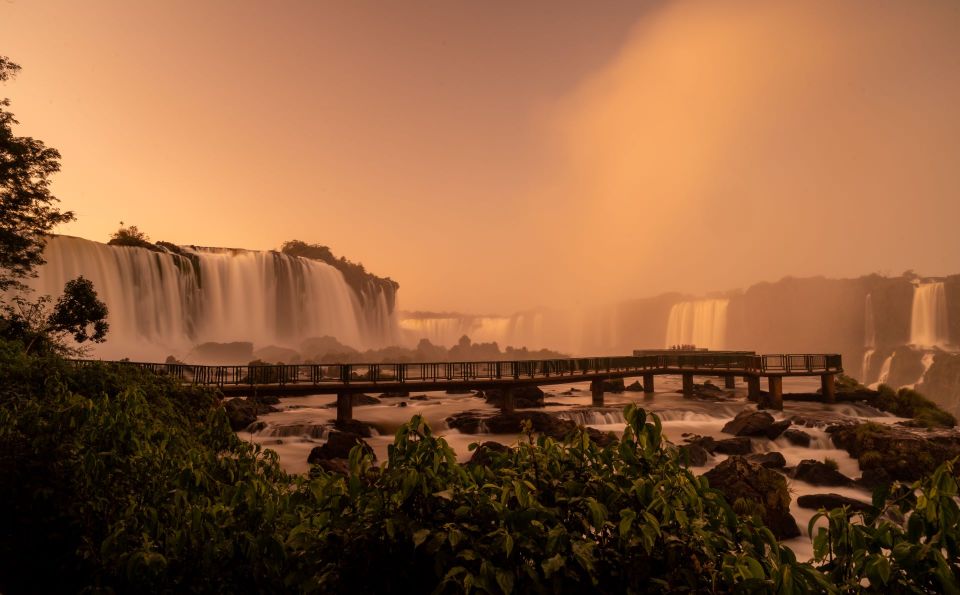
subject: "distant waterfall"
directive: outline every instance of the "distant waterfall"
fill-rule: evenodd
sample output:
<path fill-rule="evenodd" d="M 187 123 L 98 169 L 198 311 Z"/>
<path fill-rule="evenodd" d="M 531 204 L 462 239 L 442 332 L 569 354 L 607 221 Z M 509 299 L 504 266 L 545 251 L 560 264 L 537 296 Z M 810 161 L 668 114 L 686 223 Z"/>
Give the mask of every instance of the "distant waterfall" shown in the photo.
<path fill-rule="evenodd" d="M 366 300 L 367 306 L 345 281 L 341 272 L 323 262 L 271 252 L 202 248 L 183 248 L 184 256 L 137 247 L 111 246 L 65 235 L 49 238 L 44 256 L 47 261 L 31 284 L 39 294 L 59 295 L 65 282 L 82 274 L 93 282 L 96 290 L 109 309 L 110 331 L 107 342 L 97 347 L 93 354 L 101 357 L 162 358 L 169 354 L 184 356 L 195 344 L 205 342 L 249 341 L 257 346 L 278 345 L 296 348 L 304 338 L 328 335 L 357 348 L 379 346 L 397 338 L 396 320 L 385 299 Z"/>
<path fill-rule="evenodd" d="M 666 346 L 683 345 L 694 345 L 701 348 L 718 349 L 723 349 L 726 343 L 728 299 L 702 299 L 704 300 L 684 301 L 673 305 L 670 311 L 667 325 Z"/>
<path fill-rule="evenodd" d="M 466 335 L 475 343 L 484 343 L 497 342 L 501 348 L 508 346 L 542 346 L 543 315 L 538 312 L 516 314 L 511 316 L 433 315 L 425 315 L 409 314 L 399 319 L 399 327 L 406 335 L 406 342 L 413 346 L 421 339 L 426 339 L 435 345 L 450 347 L 456 344 L 462 336 Z"/>
<path fill-rule="evenodd" d="M 934 282 L 915 285 L 912 305 L 911 332 L 910 343 L 918 347 L 926 348 L 941 347 L 948 343 L 947 309 L 946 293 L 943 282 Z"/>
<path fill-rule="evenodd" d="M 867 293 L 865 300 L 864 331 L 864 346 L 866 350 L 863 356 L 860 377 L 861 382 L 865 384 L 869 381 L 868 377 L 872 360 L 876 345 L 876 332 L 871 294 Z"/>

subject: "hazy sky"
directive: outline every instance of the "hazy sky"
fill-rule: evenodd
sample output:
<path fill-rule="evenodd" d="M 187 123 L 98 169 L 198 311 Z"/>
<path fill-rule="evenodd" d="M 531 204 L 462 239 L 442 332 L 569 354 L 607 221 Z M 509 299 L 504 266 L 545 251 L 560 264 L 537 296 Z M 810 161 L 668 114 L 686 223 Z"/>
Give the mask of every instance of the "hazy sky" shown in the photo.
<path fill-rule="evenodd" d="M 877 271 L 897 274 L 910 267 L 928 275 L 960 271 L 960 4 L 955 0 L 703 0 L 599 2 L 186 2 L 0 0 L 0 52 L 23 66 L 22 74 L 0 91 L 11 98 L 23 132 L 41 139 L 64 153 L 54 190 L 79 219 L 60 231 L 104 242 L 123 219 L 159 241 L 267 249 L 294 238 L 321 243 L 401 283 L 401 308 L 503 313 L 540 305 L 566 306 L 681 290 L 699 294 L 792 275 L 850 276 Z"/>

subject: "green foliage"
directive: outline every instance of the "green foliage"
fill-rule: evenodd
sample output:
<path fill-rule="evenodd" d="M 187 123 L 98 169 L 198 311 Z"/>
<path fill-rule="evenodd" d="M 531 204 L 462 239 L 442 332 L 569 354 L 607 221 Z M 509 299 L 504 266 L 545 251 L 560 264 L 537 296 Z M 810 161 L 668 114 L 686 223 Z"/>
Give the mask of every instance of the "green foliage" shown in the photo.
<path fill-rule="evenodd" d="M 951 414 L 943 410 L 933 402 L 914 390 L 907 388 L 902 388 L 897 391 L 886 385 L 879 385 L 878 390 L 878 396 L 870 403 L 878 408 L 902 417 L 913 418 L 918 425 L 925 427 L 945 427 L 950 428 L 956 426 L 956 418 Z"/>
<path fill-rule="evenodd" d="M 15 136 L 13 128 L 18 122 L 9 110 L 10 100 L 0 98 L 0 291 L 24 288 L 23 279 L 35 276 L 35 268 L 45 263 L 42 256 L 47 236 L 55 226 L 74 219 L 73 212 L 59 210 L 56 206 L 58 199 L 50 192 L 50 176 L 60 170 L 60 153 L 34 138 Z M 0 82 L 7 81 L 19 71 L 21 67 L 0 55 Z"/>
<path fill-rule="evenodd" d="M 680 463 L 676 448 L 664 442 L 659 419 L 632 405 L 625 409 L 627 427 L 621 440 L 601 448 L 580 431 L 562 441 L 527 434 L 514 450 L 488 453 L 487 464 L 459 465 L 451 448 L 418 416 L 399 429 L 382 467 L 359 445 L 351 453 L 346 477 L 315 468 L 309 477 L 291 477 L 281 471 L 274 454 L 240 441 L 229 427 L 215 394 L 179 385 L 165 377 L 98 363 L 72 364 L 53 356 L 28 356 L 18 343 L 0 342 L 0 573 L 0 592 L 423 592 L 450 593 L 673 592 L 822 593 L 861 590 L 861 583 L 893 592 L 951 592 L 957 588 L 957 488 L 950 465 L 909 489 L 895 490 L 880 514 L 851 524 L 844 511 L 824 513 L 829 526 L 817 534 L 818 567 L 801 563 L 754 518 L 739 518 L 734 509 L 750 509 L 751 502 L 729 503 Z"/>
<path fill-rule="evenodd" d="M 879 511 L 859 513 L 858 522 L 851 522 L 849 512 L 844 508 L 819 512 L 810 522 L 811 532 L 820 519 L 826 520 L 826 526 L 817 529 L 814 539 L 814 552 L 821 569 L 842 592 L 945 593 L 960 593 L 960 509 L 957 502 L 958 486 L 954 471 L 955 460 L 941 466 L 931 475 L 907 487 L 895 483 L 889 494 L 881 491 L 874 495 L 874 504 Z"/>
<path fill-rule="evenodd" d="M 106 319 L 108 312 L 106 305 L 100 301 L 91 281 L 81 276 L 66 283 L 62 294 L 54 305 L 50 307 L 51 297 L 44 296 L 32 301 L 21 295 L 14 296 L 9 303 L 0 306 L 0 337 L 23 342 L 27 353 L 36 351 L 66 355 L 77 355 L 83 352 L 82 348 L 68 345 L 65 338 L 69 335 L 78 346 L 88 341 L 100 343 L 105 340 L 109 325 Z"/>
<path fill-rule="evenodd" d="M 113 234 L 108 242 L 109 245 L 129 246 L 140 247 L 153 251 L 162 251 L 159 247 L 150 241 L 148 236 L 135 225 L 124 227 L 121 220 L 121 227 Z"/>

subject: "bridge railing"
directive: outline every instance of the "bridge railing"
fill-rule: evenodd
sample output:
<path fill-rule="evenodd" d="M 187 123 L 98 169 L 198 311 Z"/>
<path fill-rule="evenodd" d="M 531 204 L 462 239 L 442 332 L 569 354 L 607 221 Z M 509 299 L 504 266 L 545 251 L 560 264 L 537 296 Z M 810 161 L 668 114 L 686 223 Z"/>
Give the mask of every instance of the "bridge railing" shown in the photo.
<path fill-rule="evenodd" d="M 625 372 L 661 372 L 669 370 L 705 372 L 732 372 L 752 374 L 829 373 L 842 371 L 841 356 L 834 354 L 781 354 L 755 355 L 748 352 L 706 353 L 693 353 L 689 353 L 560 359 L 463 362 L 355 364 L 197 365 L 170 363 L 114 362 L 173 377 L 182 382 L 206 386 L 309 385 L 329 385 L 359 383 L 401 383 L 525 379 L 585 376 Z M 86 365 L 93 362 L 85 360 L 75 360 L 76 365 Z"/>

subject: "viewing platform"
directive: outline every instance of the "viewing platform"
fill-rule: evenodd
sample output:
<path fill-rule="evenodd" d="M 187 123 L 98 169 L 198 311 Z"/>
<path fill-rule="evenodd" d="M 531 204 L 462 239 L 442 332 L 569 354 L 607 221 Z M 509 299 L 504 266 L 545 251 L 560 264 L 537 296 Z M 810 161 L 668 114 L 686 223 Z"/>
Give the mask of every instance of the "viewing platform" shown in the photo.
<path fill-rule="evenodd" d="M 260 394 L 280 396 L 300 396 L 322 394 L 337 394 L 338 421 L 352 420 L 352 394 L 369 392 L 375 393 L 441 390 L 480 390 L 496 388 L 504 391 L 503 411 L 514 411 L 514 400 L 510 388 L 526 385 L 546 385 L 576 382 L 591 382 L 592 403 L 600 407 L 604 402 L 603 380 L 641 378 L 645 396 L 654 396 L 655 376 L 676 374 L 682 378 L 682 394 L 693 396 L 695 376 L 722 377 L 728 390 L 734 388 L 738 376 L 746 382 L 750 399 L 757 402 L 760 408 L 783 409 L 783 378 L 820 376 L 823 402 L 835 402 L 835 376 L 843 372 L 841 355 L 835 354 L 760 354 L 744 351 L 670 350 L 638 350 L 629 356 L 510 361 L 356 364 L 198 365 L 175 363 L 113 362 L 170 376 L 186 384 L 215 387 L 226 396 L 250 396 Z M 760 378 L 767 378 L 768 390 L 765 394 L 760 388 Z M 92 360 L 76 360 L 77 365 L 85 365 Z"/>

